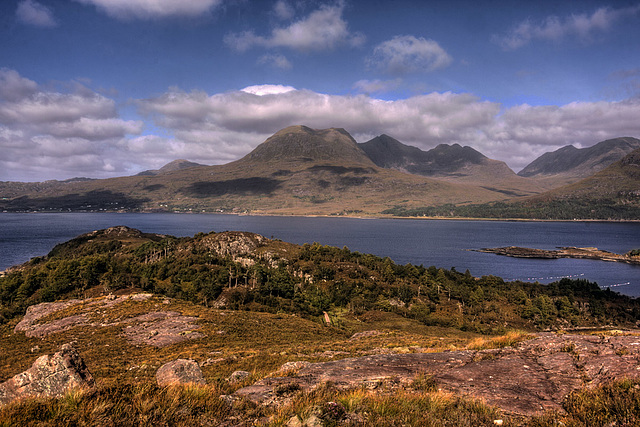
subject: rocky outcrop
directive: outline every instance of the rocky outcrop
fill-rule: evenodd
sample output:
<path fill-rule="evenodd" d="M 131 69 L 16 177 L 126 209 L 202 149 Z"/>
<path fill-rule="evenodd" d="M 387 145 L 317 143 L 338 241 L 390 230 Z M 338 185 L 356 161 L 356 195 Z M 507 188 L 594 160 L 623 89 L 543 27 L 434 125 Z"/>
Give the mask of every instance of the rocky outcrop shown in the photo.
<path fill-rule="evenodd" d="M 187 384 L 191 383 L 200 384 L 205 384 L 206 381 L 198 364 L 196 361 L 187 359 L 178 359 L 161 366 L 156 373 L 156 381 L 159 386 L 164 386 L 180 384 Z"/>
<path fill-rule="evenodd" d="M 90 387 L 94 385 L 94 380 L 83 360 L 71 344 L 64 344 L 60 351 L 51 356 L 45 355 L 38 358 L 28 370 L 15 376 L 0 385 L 0 405 L 9 403 L 16 400 L 29 397 L 59 397 L 71 389 L 76 388 Z"/>
<path fill-rule="evenodd" d="M 491 248 L 483 248 L 475 251 L 519 258 L 531 258 L 554 259 L 565 258 L 588 259 L 617 262 L 623 262 L 633 264 L 640 264 L 640 257 L 634 256 L 627 254 L 622 255 L 611 252 L 598 249 L 594 247 L 586 247 L 582 248 L 574 247 L 561 247 L 555 250 L 549 250 L 511 246 L 507 247 Z"/>
<path fill-rule="evenodd" d="M 184 316 L 177 312 L 169 311 L 161 311 L 159 312 L 152 312 L 129 319 L 121 323 L 132 323 L 123 328 L 123 334 L 128 341 L 137 345 L 142 344 L 154 346 L 159 348 L 178 343 L 186 340 L 193 339 L 203 338 L 205 335 L 194 330 L 202 328 L 194 322 L 199 318 L 190 316 Z"/>
<path fill-rule="evenodd" d="M 251 254 L 259 247 L 264 245 L 268 239 L 258 234 L 247 232 L 240 232 L 228 231 L 219 233 L 212 233 L 204 237 L 200 244 L 219 256 L 226 257 L 234 257 L 240 255 Z"/>
<path fill-rule="evenodd" d="M 14 332 L 21 332 L 30 337 L 37 337 L 43 339 L 49 335 L 66 331 L 75 327 L 84 326 L 100 327 L 123 326 L 123 335 L 131 343 L 135 345 L 149 345 L 157 347 L 163 347 L 192 339 L 204 338 L 204 334 L 195 331 L 202 327 L 196 324 L 198 317 L 186 316 L 174 311 L 155 311 L 133 317 L 111 322 L 102 320 L 108 313 L 108 309 L 123 302 L 144 302 L 151 298 L 152 294 L 140 293 L 131 295 L 115 296 L 111 295 L 103 298 L 95 298 L 83 300 L 75 299 L 66 301 L 50 303 L 43 303 L 28 307 L 25 316 L 14 328 Z M 45 318 L 64 310 L 72 308 L 77 305 L 76 313 L 47 321 Z"/>
<path fill-rule="evenodd" d="M 572 391 L 581 387 L 598 385 L 617 378 L 630 377 L 640 377 L 640 336 L 609 336 L 540 334 L 534 339 L 520 343 L 514 347 L 476 351 L 459 351 L 436 353 L 382 354 L 307 365 L 298 370 L 296 376 L 286 376 L 266 378 L 239 390 L 235 394 L 263 404 L 276 404 L 292 392 L 300 390 L 310 391 L 323 383 L 332 382 L 336 387 L 345 389 L 360 387 L 375 389 L 382 385 L 386 387 L 407 386 L 419 375 L 430 375 L 441 388 L 480 398 L 508 413 L 528 415 L 540 414 L 546 410 L 562 410 L 561 405 L 563 398 Z"/>
<path fill-rule="evenodd" d="M 42 338 L 48 335 L 54 331 L 59 332 L 67 329 L 70 322 L 64 322 L 64 325 L 59 322 L 50 322 L 45 325 L 37 323 L 40 319 L 62 310 L 81 303 L 83 301 L 76 299 L 72 299 L 65 301 L 37 304 L 28 307 L 25 315 L 21 321 L 14 327 L 14 332 L 22 332 L 29 337 L 37 337 Z M 78 318 L 78 316 L 74 316 L 74 323 L 80 322 L 84 322 L 85 318 Z"/>

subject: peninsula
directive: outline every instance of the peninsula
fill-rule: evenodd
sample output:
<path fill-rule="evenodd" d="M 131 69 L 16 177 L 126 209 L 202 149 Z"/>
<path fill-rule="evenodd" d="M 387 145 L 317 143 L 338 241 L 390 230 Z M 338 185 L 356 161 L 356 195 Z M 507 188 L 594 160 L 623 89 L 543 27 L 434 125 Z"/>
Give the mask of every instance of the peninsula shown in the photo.
<path fill-rule="evenodd" d="M 625 254 L 619 254 L 599 249 L 595 247 L 559 247 L 555 250 L 550 250 L 520 247 L 514 246 L 490 248 L 478 249 L 475 251 L 519 258 L 532 258 L 551 259 L 566 258 L 591 259 L 605 261 L 621 262 L 640 265 L 640 250 L 634 250 L 630 251 Z"/>

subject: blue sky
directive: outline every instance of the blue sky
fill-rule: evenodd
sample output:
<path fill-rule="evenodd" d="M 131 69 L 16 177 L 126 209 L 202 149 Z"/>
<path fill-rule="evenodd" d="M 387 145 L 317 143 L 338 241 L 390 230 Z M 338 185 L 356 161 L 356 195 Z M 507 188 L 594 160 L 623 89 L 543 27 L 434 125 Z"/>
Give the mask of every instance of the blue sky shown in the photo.
<path fill-rule="evenodd" d="M 182 158 L 206 164 L 221 164 L 241 157 L 282 127 L 301 123 L 316 128 L 345 127 L 360 143 L 382 133 L 426 150 L 442 143 L 469 145 L 490 157 L 504 161 L 517 171 L 541 154 L 571 143 L 582 148 L 618 135 L 640 137 L 640 1 L 413 1 L 347 0 L 339 1 L 283 0 L 3 0 L 0 4 L 0 180 L 35 181 L 79 176 L 104 177 L 134 174 Z"/>

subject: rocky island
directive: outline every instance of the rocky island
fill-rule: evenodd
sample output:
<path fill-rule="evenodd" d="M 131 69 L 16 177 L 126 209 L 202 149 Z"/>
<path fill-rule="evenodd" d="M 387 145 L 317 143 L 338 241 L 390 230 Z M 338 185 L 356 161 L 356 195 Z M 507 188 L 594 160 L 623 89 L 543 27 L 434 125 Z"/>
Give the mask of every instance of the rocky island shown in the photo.
<path fill-rule="evenodd" d="M 521 258 L 555 259 L 562 258 L 591 259 L 605 261 L 622 262 L 632 264 L 640 264 L 640 254 L 638 250 L 634 250 L 624 254 L 619 254 L 599 249 L 595 247 L 559 247 L 555 250 L 550 250 L 520 247 L 514 246 L 490 248 L 477 249 L 478 252 L 493 253 L 499 255 Z"/>

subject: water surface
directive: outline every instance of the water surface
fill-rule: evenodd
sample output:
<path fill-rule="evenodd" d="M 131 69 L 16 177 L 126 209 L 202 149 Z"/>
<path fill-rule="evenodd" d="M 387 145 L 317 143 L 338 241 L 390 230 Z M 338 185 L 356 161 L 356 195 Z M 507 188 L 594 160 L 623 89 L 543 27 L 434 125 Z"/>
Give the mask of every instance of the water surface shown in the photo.
<path fill-rule="evenodd" d="M 454 267 L 459 271 L 469 270 L 475 277 L 492 274 L 510 280 L 517 279 L 547 283 L 563 277 L 585 278 L 628 295 L 640 296 L 640 266 L 601 261 L 568 259 L 549 260 L 512 258 L 470 251 L 482 247 L 519 246 L 553 250 L 559 246 L 596 247 L 621 254 L 640 247 L 640 223 L 475 221 L 335 218 L 331 217 L 284 217 L 199 214 L 77 213 L 51 214 L 38 213 L 28 214 L 1 213 L 0 218 L 0 270 L 47 253 L 55 244 L 66 241 L 80 234 L 116 225 L 126 225 L 143 231 L 181 236 L 192 236 L 199 232 L 234 230 L 255 232 L 265 236 L 299 244 L 316 242 L 389 257 L 399 264 L 409 263 L 448 268 Z"/>

